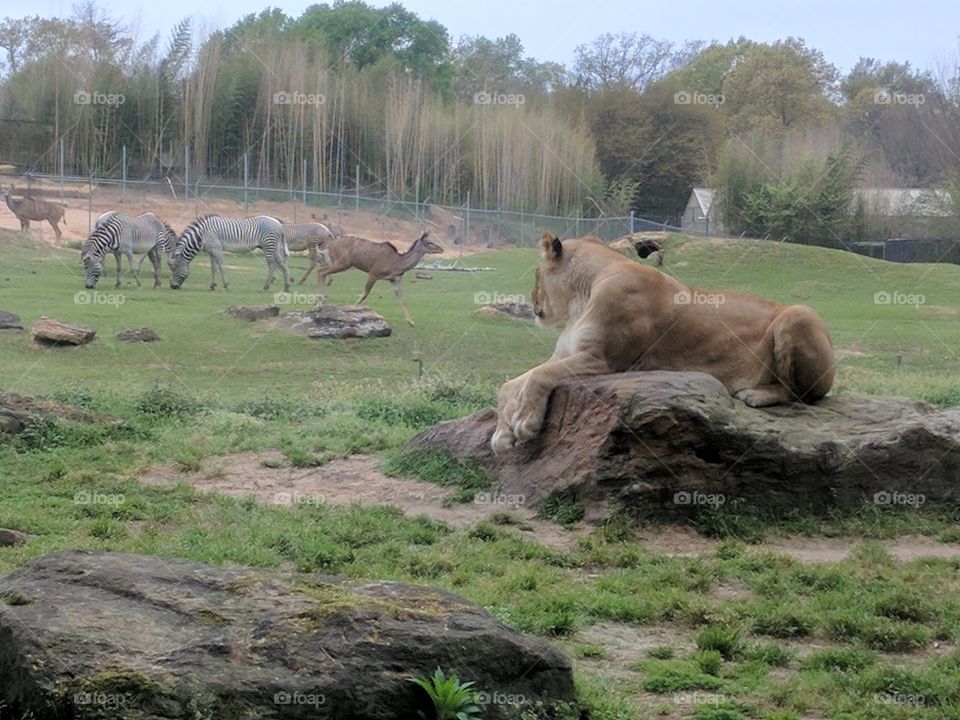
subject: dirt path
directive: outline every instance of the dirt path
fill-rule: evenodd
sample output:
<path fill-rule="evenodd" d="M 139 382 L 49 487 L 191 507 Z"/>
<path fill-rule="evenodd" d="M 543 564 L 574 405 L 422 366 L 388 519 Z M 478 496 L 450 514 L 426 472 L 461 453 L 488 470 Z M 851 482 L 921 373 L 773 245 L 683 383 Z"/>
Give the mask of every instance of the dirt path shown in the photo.
<path fill-rule="evenodd" d="M 359 455 L 331 462 L 317 468 L 294 468 L 276 450 L 260 453 L 244 453 L 208 458 L 199 471 L 184 473 L 169 465 L 153 467 L 139 478 L 146 484 L 165 485 L 183 481 L 203 492 L 215 492 L 234 497 L 253 497 L 261 503 L 279 505 L 303 504 L 368 505 L 394 505 L 410 516 L 423 514 L 459 529 L 466 528 L 498 512 L 509 512 L 520 524 L 515 526 L 531 539 L 560 552 L 570 552 L 578 539 L 594 529 L 582 524 L 569 529 L 536 518 L 534 509 L 522 504 L 508 504 L 487 494 L 481 495 L 473 502 L 444 505 L 453 491 L 425 482 L 388 477 L 379 470 L 380 459 L 374 456 Z M 861 539 L 854 537 L 827 538 L 821 537 L 786 536 L 771 538 L 759 544 L 748 546 L 748 552 L 787 556 L 806 564 L 833 563 L 840 562 Z M 691 557 L 715 554 L 719 541 L 703 537 L 690 528 L 670 525 L 640 529 L 635 540 L 650 552 L 672 556 Z M 895 561 L 906 562 L 925 557 L 960 558 L 960 544 L 945 543 L 923 536 L 906 535 L 880 542 Z M 738 593 L 739 588 L 727 588 L 723 592 Z"/>

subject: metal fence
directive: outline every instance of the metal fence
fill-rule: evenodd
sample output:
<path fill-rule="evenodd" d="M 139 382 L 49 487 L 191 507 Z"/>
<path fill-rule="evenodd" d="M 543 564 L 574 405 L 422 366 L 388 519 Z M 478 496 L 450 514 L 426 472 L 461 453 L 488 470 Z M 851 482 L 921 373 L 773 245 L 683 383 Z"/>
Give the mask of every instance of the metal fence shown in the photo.
<path fill-rule="evenodd" d="M 346 232 L 376 237 L 377 228 L 389 227 L 390 221 L 412 221 L 450 244 L 482 246 L 534 246 L 543 230 L 549 230 L 561 237 L 577 237 L 593 233 L 607 242 L 641 230 L 678 231 L 678 227 L 662 222 L 663 218 L 647 218 L 636 215 L 587 217 L 576 214 L 564 216 L 499 209 L 472 208 L 468 201 L 456 206 L 442 205 L 395 198 L 365 196 L 355 189 L 336 192 L 319 192 L 303 188 L 264 187 L 257 184 L 208 183 L 202 180 L 190 182 L 168 178 L 145 180 L 103 177 L 83 177 L 31 172 L 8 180 L 17 180 L 17 192 L 61 201 L 71 210 L 85 211 L 88 231 L 101 211 L 118 205 L 140 212 L 151 210 L 160 202 L 174 201 L 176 216 L 164 217 L 176 227 L 185 225 L 195 217 L 209 212 L 243 214 L 266 213 L 290 222 L 314 219 L 343 227 Z"/>

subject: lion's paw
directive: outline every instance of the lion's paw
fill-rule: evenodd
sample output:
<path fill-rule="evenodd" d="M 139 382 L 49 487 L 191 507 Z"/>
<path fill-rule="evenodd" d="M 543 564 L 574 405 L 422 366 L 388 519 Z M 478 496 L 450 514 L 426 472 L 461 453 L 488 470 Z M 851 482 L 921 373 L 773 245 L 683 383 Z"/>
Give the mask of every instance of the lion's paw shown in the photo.
<path fill-rule="evenodd" d="M 498 429 L 494 433 L 491 439 L 491 449 L 495 455 L 499 455 L 514 447 L 514 439 L 509 430 L 505 432 Z"/>
<path fill-rule="evenodd" d="M 539 433 L 543 424 L 543 418 L 538 416 L 529 414 L 520 416 L 519 412 L 513 419 L 511 423 L 516 441 L 518 444 L 534 439 Z"/>
<path fill-rule="evenodd" d="M 754 408 L 764 407 L 770 404 L 769 393 L 763 390 L 754 388 L 749 388 L 737 392 L 734 397 L 740 400 L 749 407 Z"/>

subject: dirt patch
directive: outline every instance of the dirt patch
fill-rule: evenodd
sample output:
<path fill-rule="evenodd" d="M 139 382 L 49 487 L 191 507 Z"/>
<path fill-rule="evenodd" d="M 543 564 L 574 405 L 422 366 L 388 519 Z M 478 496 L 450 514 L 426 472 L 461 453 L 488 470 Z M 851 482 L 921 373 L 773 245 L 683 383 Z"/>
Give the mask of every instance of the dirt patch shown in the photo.
<path fill-rule="evenodd" d="M 763 543 L 755 547 L 759 550 L 779 555 L 785 555 L 805 564 L 836 563 L 845 559 L 851 550 L 862 539 L 858 538 L 827 538 L 787 537 Z M 960 557 L 960 544 L 940 542 L 932 538 L 921 536 L 906 535 L 879 542 L 895 561 L 904 563 L 927 557 L 947 559 Z"/>
<path fill-rule="evenodd" d="M 535 518 L 535 509 L 526 505 L 492 502 L 488 494 L 474 502 L 445 505 L 454 491 L 424 482 L 387 476 L 379 470 L 380 459 L 374 456 L 359 455 L 333 461 L 316 468 L 295 468 L 277 451 L 258 453 L 244 453 L 208 458 L 198 471 L 184 472 L 171 465 L 161 465 L 150 469 L 139 478 L 146 484 L 167 485 L 184 482 L 204 492 L 216 492 L 233 497 L 253 497 L 260 503 L 278 505 L 331 503 L 337 505 L 392 505 L 412 516 L 423 514 L 459 529 L 466 528 L 497 513 L 509 513 L 516 520 L 511 526 L 530 539 L 561 552 L 570 552 L 579 539 L 594 529 L 584 523 L 568 528 Z M 861 538 L 812 538 L 804 536 L 785 536 L 747 547 L 747 552 L 787 556 L 803 564 L 837 563 L 844 559 Z M 666 525 L 639 529 L 634 540 L 652 553 L 678 557 L 693 557 L 715 554 L 719 543 L 686 527 Z M 949 559 L 960 557 L 960 544 L 940 542 L 930 537 L 906 535 L 880 543 L 896 562 L 907 562 L 926 557 Z M 717 588 L 718 596 L 736 599 L 749 593 L 748 589 L 731 585 Z"/>
<path fill-rule="evenodd" d="M 393 505 L 412 517 L 422 514 L 458 529 L 466 528 L 499 512 L 508 512 L 517 520 L 514 526 L 525 536 L 555 550 L 566 553 L 587 529 L 582 527 L 569 530 L 535 518 L 534 510 L 523 505 L 492 502 L 481 495 L 476 502 L 445 504 L 454 491 L 424 482 L 387 476 L 379 470 L 380 458 L 367 455 L 358 455 L 333 461 L 317 468 L 292 468 L 281 453 L 272 451 L 258 453 L 244 453 L 208 458 L 197 472 L 184 472 L 170 465 L 155 466 L 140 477 L 141 482 L 151 485 L 168 485 L 184 482 L 203 492 L 215 492 L 236 498 L 251 497 L 263 504 L 289 506 L 294 504 L 375 505 Z"/>

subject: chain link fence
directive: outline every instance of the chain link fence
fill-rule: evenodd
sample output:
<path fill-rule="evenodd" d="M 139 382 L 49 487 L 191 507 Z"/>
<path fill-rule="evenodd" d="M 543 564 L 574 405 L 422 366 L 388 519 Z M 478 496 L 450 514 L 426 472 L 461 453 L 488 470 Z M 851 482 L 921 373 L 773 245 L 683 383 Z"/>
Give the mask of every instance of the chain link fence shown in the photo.
<path fill-rule="evenodd" d="M 179 230 L 195 218 L 209 212 L 230 216 L 268 214 L 287 222 L 316 220 L 341 228 L 347 233 L 376 238 L 378 232 L 400 227 L 401 221 L 412 222 L 449 244 L 487 247 L 534 246 L 545 229 L 563 237 L 577 237 L 593 233 L 608 242 L 637 231 L 650 230 L 676 231 L 680 228 L 666 222 L 670 218 L 646 218 L 635 215 L 587 217 L 574 214 L 563 216 L 505 210 L 477 209 L 466 203 L 454 206 L 364 195 L 357 191 L 319 192 L 303 188 L 280 188 L 246 184 L 213 183 L 167 178 L 140 180 L 121 178 L 98 178 L 34 173 L 11 175 L 0 180 L 5 185 L 16 184 L 15 195 L 23 194 L 57 201 L 67 206 L 71 229 L 90 231 L 100 213 L 110 209 L 123 208 L 132 213 L 155 212 Z M 83 218 L 80 222 L 72 220 L 80 211 Z"/>

